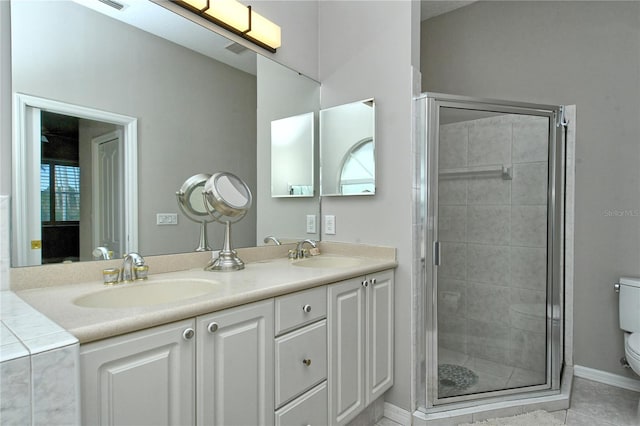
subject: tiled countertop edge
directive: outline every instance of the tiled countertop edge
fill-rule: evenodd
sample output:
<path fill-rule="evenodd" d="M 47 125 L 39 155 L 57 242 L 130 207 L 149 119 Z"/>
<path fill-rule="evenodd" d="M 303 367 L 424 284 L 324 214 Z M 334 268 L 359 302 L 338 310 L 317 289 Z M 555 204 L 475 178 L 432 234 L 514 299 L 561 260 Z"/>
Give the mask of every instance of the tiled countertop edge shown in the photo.
<path fill-rule="evenodd" d="M 11 291 L 0 291 L 0 362 L 6 361 L 25 356 L 33 355 L 78 343 L 79 340 L 32 307 Z"/>

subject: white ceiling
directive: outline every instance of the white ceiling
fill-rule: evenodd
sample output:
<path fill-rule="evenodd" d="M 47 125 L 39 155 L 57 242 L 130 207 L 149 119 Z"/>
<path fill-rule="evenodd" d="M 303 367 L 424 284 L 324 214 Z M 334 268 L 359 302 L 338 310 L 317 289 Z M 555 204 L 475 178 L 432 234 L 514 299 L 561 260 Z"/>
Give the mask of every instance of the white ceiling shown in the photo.
<path fill-rule="evenodd" d="M 476 0 L 467 1 L 449 0 L 434 1 L 432 0 L 421 0 L 421 20 L 423 21 L 430 18 L 447 13 L 453 10 L 466 6 L 475 2 Z"/>

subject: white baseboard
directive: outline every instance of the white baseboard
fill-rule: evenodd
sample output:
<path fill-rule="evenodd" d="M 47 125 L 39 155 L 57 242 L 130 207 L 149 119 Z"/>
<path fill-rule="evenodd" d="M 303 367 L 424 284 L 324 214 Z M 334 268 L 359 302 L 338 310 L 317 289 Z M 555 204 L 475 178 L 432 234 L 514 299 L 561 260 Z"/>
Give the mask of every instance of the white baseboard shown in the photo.
<path fill-rule="evenodd" d="M 640 392 L 640 380 L 618 375 L 604 371 L 578 365 L 574 365 L 574 376 L 606 384 L 613 386 L 638 392 Z"/>
<path fill-rule="evenodd" d="M 412 416 L 410 412 L 405 410 L 390 403 L 386 402 L 384 404 L 384 417 L 385 417 L 403 426 L 411 426 L 412 422 Z"/>

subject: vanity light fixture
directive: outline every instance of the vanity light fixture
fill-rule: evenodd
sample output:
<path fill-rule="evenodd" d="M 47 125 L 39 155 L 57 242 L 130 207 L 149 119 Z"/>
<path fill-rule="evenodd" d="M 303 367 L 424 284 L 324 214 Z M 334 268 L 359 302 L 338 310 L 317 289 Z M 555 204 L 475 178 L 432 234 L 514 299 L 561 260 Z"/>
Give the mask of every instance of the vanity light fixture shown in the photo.
<path fill-rule="evenodd" d="M 170 0 L 174 3 L 190 11 L 207 20 L 232 32 L 271 52 L 275 53 L 277 48 L 281 46 L 281 31 L 280 27 L 254 11 L 251 6 L 246 6 L 236 0 Z"/>

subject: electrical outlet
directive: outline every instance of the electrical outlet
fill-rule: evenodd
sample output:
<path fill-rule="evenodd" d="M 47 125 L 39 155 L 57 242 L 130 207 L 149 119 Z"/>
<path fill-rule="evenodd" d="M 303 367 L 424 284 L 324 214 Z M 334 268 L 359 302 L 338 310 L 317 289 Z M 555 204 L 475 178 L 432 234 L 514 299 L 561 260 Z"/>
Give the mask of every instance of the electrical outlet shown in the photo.
<path fill-rule="evenodd" d="M 157 220 L 156 224 L 159 225 L 177 225 L 178 223 L 178 218 L 176 213 L 158 213 L 157 216 Z"/>
<path fill-rule="evenodd" d="M 325 215 L 325 219 L 324 223 L 325 227 L 325 234 L 330 235 L 335 235 L 336 233 L 336 219 L 335 215 Z"/>
<path fill-rule="evenodd" d="M 316 215 L 306 215 L 306 232 L 310 234 L 315 234 L 316 232 Z"/>

